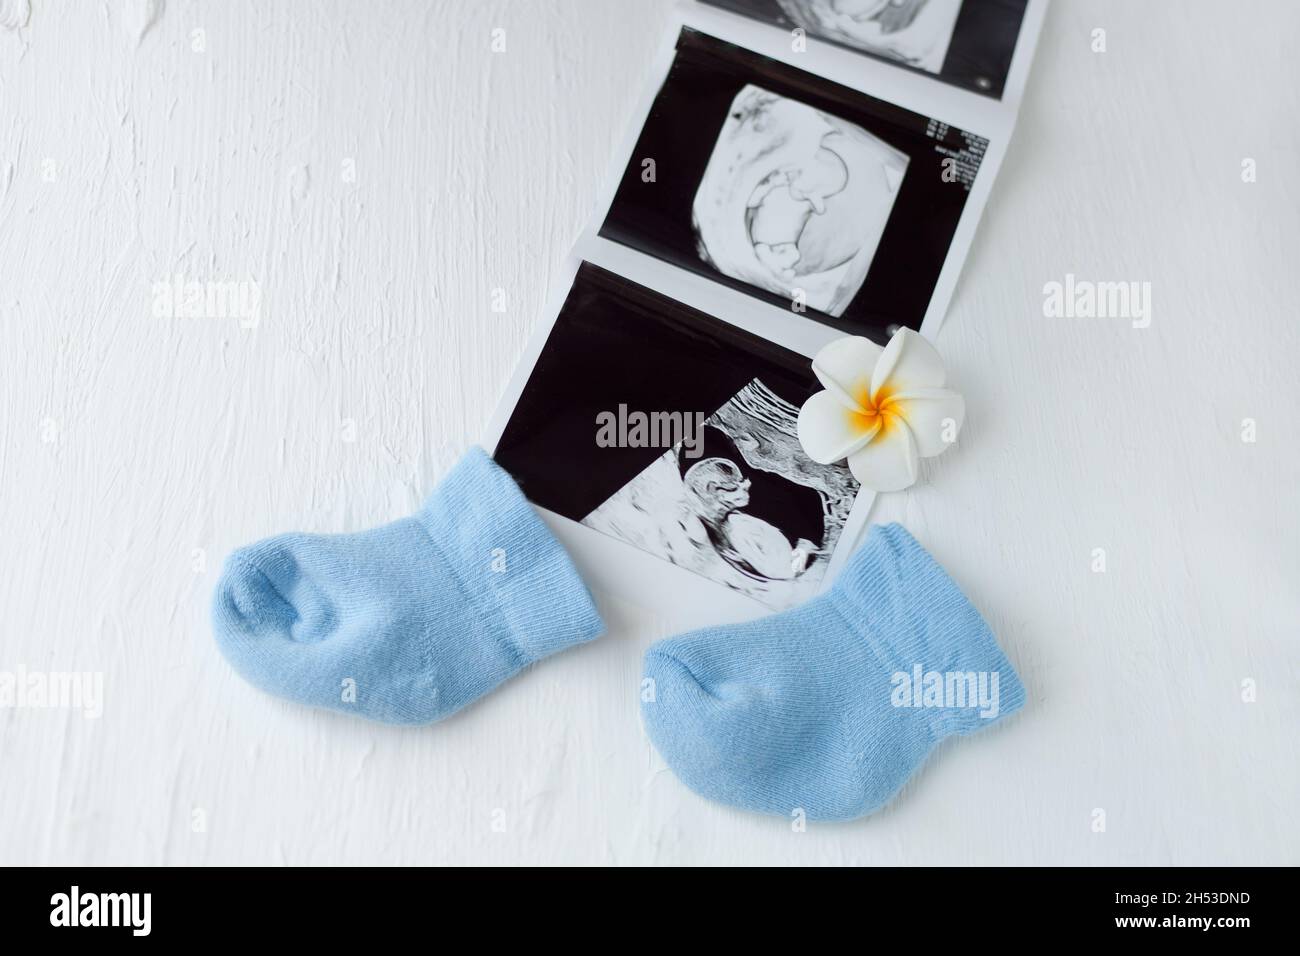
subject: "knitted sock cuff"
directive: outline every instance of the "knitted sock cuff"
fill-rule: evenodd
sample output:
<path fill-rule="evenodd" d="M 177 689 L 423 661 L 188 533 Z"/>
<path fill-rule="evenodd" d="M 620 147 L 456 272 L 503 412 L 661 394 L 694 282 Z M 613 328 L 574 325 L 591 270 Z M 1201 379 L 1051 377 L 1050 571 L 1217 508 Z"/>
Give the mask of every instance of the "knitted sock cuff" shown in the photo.
<path fill-rule="evenodd" d="M 605 630 L 591 596 L 568 556 L 509 475 L 480 448 L 474 446 L 443 480 L 416 516 L 466 593 L 487 620 L 498 620 L 524 663 L 535 661 L 572 645 L 592 640 Z"/>
<path fill-rule="evenodd" d="M 888 672 L 897 677 L 907 706 L 918 706 L 936 736 L 972 732 L 1018 710 L 1026 700 L 1023 686 L 983 618 L 933 557 L 899 524 L 873 526 L 865 544 L 854 554 L 831 590 L 832 601 L 856 632 L 868 641 Z"/>

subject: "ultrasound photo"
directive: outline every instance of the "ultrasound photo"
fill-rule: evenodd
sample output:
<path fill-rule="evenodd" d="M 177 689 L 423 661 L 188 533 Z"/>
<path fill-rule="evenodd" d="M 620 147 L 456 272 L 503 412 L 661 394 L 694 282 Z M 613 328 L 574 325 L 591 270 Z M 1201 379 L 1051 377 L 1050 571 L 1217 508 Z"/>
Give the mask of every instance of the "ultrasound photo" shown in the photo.
<path fill-rule="evenodd" d="M 655 99 L 598 234 L 656 258 L 852 334 L 866 335 L 883 344 L 898 327 L 920 328 L 989 141 L 686 27 L 679 37 L 672 66 Z"/>
<path fill-rule="evenodd" d="M 776 607 L 786 607 L 815 595 L 834 545 L 838 541 L 853 504 L 857 488 L 846 468 L 806 461 L 796 433 L 798 408 L 780 398 L 756 378 L 706 421 L 707 456 L 691 461 L 679 442 L 583 519 L 582 524 L 623 540 L 657 556 Z M 817 492 L 823 512 L 822 532 L 814 541 L 789 531 L 750 511 L 752 481 L 745 475 L 758 470 Z"/>
<path fill-rule="evenodd" d="M 702 0 L 707 3 L 789 30 L 802 29 L 812 37 L 938 77 L 944 81 L 999 99 L 1002 95 L 1028 0 Z"/>
<path fill-rule="evenodd" d="M 820 386 L 811 371 L 809 359 L 584 262 L 493 454 L 536 504 L 779 610 L 816 594 L 852 508 L 859 487 L 844 463 L 823 466 L 806 457 L 796 433 L 798 409 Z M 667 413 L 703 421 L 702 434 L 650 444 L 640 440 L 612 443 L 596 439 L 600 422 L 611 420 L 615 408 L 623 415 Z"/>
<path fill-rule="evenodd" d="M 862 128 L 751 84 L 736 95 L 694 198 L 693 219 L 701 258 L 724 274 L 791 299 L 801 289 L 808 305 L 832 316 L 841 316 L 865 279 L 909 162 L 907 156 Z"/>

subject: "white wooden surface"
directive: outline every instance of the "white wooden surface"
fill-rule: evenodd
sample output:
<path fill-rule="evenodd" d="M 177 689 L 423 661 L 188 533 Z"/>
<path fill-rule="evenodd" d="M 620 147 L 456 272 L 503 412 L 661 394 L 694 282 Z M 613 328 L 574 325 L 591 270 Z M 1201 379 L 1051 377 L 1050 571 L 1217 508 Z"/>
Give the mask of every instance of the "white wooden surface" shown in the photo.
<path fill-rule="evenodd" d="M 1290 2 L 1059 0 L 1049 14 L 1017 134 L 939 341 L 971 410 L 959 447 L 928 467 L 924 485 L 881 501 L 876 518 L 901 520 L 945 563 L 991 621 L 1031 692 L 1026 712 L 989 734 L 946 744 L 889 810 L 856 824 L 792 827 L 711 805 L 687 793 L 651 752 L 636 714 L 640 652 L 665 629 L 645 613 L 607 603 L 608 637 L 538 667 L 455 719 L 429 729 L 390 729 L 278 702 L 241 683 L 216 652 L 205 617 L 215 571 L 226 550 L 277 530 L 355 530 L 408 513 L 484 425 L 539 313 L 551 272 L 583 226 L 670 8 L 649 0 L 518 0 L 514 2 L 168 2 L 152 22 L 146 4 L 35 0 L 28 24 L 0 32 L 0 670 L 102 670 L 106 701 L 99 721 L 64 710 L 0 709 L 0 863 L 1300 863 L 1297 678 L 1300 656 L 1297 254 L 1300 249 L 1300 73 L 1294 53 L 1300 6 Z M 257 281 L 261 324 L 151 316 L 152 284 L 178 272 L 197 281 Z M 1066 277 L 1151 282 L 1154 321 L 1043 318 L 1043 286 Z M 1257 161 L 1258 181 L 1242 182 L 1242 158 Z M 1107 52 L 1091 51 L 1093 28 L 1107 30 Z M 506 52 L 490 52 L 495 27 L 506 30 Z M 1257 441 L 1240 440 L 1245 418 L 1256 420 Z"/>

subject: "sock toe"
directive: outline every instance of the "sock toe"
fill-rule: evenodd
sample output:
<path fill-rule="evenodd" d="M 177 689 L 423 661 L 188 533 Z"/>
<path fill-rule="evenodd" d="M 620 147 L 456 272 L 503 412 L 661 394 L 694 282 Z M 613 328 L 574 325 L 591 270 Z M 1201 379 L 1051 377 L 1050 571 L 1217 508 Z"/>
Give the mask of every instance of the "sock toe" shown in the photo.
<path fill-rule="evenodd" d="M 645 655 L 643 677 L 649 684 L 644 686 L 641 708 L 644 726 L 655 747 L 679 776 L 690 785 L 697 774 L 692 770 L 706 757 L 699 751 L 709 748 L 715 736 L 710 732 L 708 716 L 718 703 L 683 662 L 672 654 L 661 649 L 651 648 Z"/>
<path fill-rule="evenodd" d="M 649 738 L 676 775 L 692 790 L 707 798 L 730 804 L 744 803 L 743 781 L 766 762 L 762 753 L 756 751 L 750 744 L 772 726 L 770 708 L 759 688 L 742 682 L 713 679 L 703 674 L 706 664 L 674 651 L 672 642 L 650 648 L 645 655 L 644 674 L 654 695 L 642 694 L 642 718 Z"/>
<path fill-rule="evenodd" d="M 301 535 L 284 535 L 235 552 L 228 559 L 222 581 L 217 588 L 218 603 L 225 605 L 230 614 L 229 621 L 249 633 L 310 644 L 325 639 L 336 625 L 337 616 L 332 602 L 302 566 L 300 552 L 307 551 Z"/>
<path fill-rule="evenodd" d="M 305 573 L 293 549 L 292 536 L 281 536 L 235 552 L 228 557 L 214 594 L 212 613 L 215 636 L 220 650 L 233 667 L 250 682 L 273 693 L 286 694 L 299 683 L 300 673 L 316 655 L 309 648 L 327 639 L 337 616 L 321 588 Z"/>
<path fill-rule="evenodd" d="M 251 634 L 268 630 L 287 632 L 298 619 L 297 613 L 272 584 L 264 572 L 239 554 L 235 554 L 228 559 L 216 592 L 216 610 L 222 623 L 226 625 L 217 632 L 220 638 L 229 629 Z"/>
<path fill-rule="evenodd" d="M 704 698 L 710 697 L 687 666 L 673 654 L 652 647 L 646 654 L 644 664 L 644 677 L 652 682 L 653 698 L 644 702 L 648 718 L 661 716 L 666 709 L 652 706 L 661 703 L 670 704 L 672 709 L 691 713 L 699 710 Z"/>

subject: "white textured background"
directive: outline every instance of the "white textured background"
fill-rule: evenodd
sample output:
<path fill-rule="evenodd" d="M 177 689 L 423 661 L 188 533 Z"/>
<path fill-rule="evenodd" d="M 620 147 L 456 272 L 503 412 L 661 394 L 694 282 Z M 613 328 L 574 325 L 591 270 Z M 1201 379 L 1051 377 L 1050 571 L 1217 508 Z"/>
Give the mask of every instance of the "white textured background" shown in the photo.
<path fill-rule="evenodd" d="M 944 562 L 990 620 L 1031 692 L 1025 713 L 983 736 L 946 743 L 891 808 L 857 824 L 792 827 L 708 804 L 685 791 L 650 751 L 636 715 L 640 653 L 664 628 L 638 610 L 606 603 L 609 636 L 538 667 L 463 714 L 430 729 L 391 729 L 279 702 L 245 686 L 218 656 L 205 623 L 212 578 L 226 550 L 272 532 L 354 530 L 407 514 L 484 425 L 539 315 L 550 275 L 584 224 L 643 85 L 670 6 L 647 0 L 260 3 L 171 1 L 140 38 L 146 4 L 36 0 L 27 26 L 0 35 L 0 670 L 103 670 L 107 701 L 98 722 L 61 710 L 0 710 L 0 863 L 720 862 L 815 863 L 1299 863 L 1300 487 L 1297 280 L 1300 263 L 1299 5 L 1289 2 L 1059 0 L 1049 14 L 1017 132 L 939 341 L 971 410 L 959 447 L 928 468 L 924 485 L 881 501 L 875 517 L 901 520 Z M 151 317 L 151 284 L 177 272 L 201 281 L 256 280 L 262 291 L 261 325 Z M 1042 285 L 1065 276 L 1153 283 L 1153 324 L 1042 317 Z M 507 52 L 490 52 L 490 30 L 506 28 Z M 1092 28 L 1107 29 L 1107 53 L 1090 51 Z M 1241 182 L 1242 158 L 1257 160 L 1258 182 Z M 1256 419 L 1258 442 L 1241 441 L 1242 419 Z M 1092 573 L 1093 548 L 1106 549 L 1107 573 Z M 492 289 L 506 290 L 508 312 L 491 311 Z M 1241 701 L 1245 678 L 1257 681 L 1258 701 Z M 1093 809 L 1106 810 L 1106 833 L 1092 832 Z"/>

